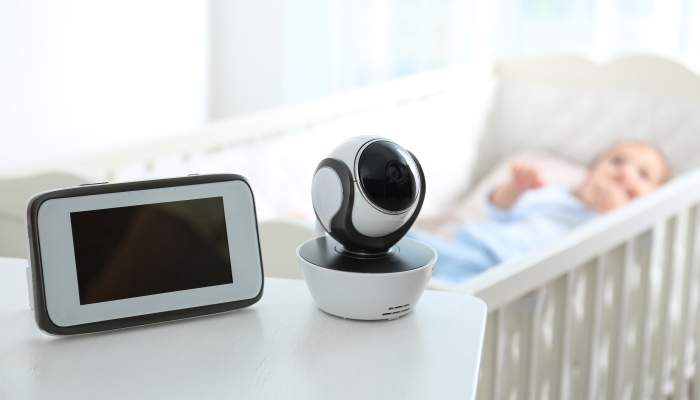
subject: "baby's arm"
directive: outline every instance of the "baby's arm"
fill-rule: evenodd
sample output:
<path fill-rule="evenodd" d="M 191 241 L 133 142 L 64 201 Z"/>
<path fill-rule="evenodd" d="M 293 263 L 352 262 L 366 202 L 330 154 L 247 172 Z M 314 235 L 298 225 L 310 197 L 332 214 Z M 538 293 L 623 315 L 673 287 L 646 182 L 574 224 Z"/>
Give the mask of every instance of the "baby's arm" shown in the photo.
<path fill-rule="evenodd" d="M 510 165 L 511 172 L 511 176 L 509 181 L 494 190 L 490 198 L 492 204 L 501 209 L 508 209 L 512 207 L 526 190 L 542 187 L 545 183 L 540 170 L 536 166 L 520 163 L 514 163 Z"/>

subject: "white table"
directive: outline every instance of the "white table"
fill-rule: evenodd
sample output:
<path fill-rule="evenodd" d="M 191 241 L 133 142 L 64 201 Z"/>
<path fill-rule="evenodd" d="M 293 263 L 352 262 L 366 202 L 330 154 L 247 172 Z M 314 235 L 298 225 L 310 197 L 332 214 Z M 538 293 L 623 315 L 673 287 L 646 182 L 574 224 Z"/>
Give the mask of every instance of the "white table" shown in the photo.
<path fill-rule="evenodd" d="M 324 313 L 316 307 L 303 281 L 267 278 L 262 301 L 247 309 L 211 316 L 96 334 L 71 337 L 50 337 L 39 331 L 29 309 L 25 274 L 26 260 L 0 259 L 0 399 L 111 399 L 157 398 L 180 399 L 258 398 L 273 399 L 470 399 L 474 398 L 486 316 L 485 304 L 474 297 L 452 293 L 427 291 L 413 312 L 394 321 L 363 322 L 342 319 Z"/>

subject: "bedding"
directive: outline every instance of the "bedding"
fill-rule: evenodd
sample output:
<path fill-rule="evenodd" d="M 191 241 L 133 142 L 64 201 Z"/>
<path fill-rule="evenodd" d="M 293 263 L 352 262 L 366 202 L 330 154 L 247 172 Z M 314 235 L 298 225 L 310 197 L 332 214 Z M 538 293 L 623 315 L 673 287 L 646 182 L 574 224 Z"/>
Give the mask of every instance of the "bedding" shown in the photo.
<path fill-rule="evenodd" d="M 471 188 L 467 189 L 454 203 L 437 212 L 421 214 L 414 225 L 414 230 L 428 232 L 449 239 L 454 238 L 459 227 L 463 224 L 469 222 L 480 222 L 488 219 L 483 199 L 487 198 L 487 193 L 507 179 L 509 175 L 509 165 L 515 160 L 534 164 L 542 169 L 547 184 L 570 190 L 578 186 L 585 178 L 587 171 L 587 166 L 551 152 L 540 150 L 534 150 L 516 154 L 507 158 L 498 164 Z"/>
<path fill-rule="evenodd" d="M 611 88 L 577 85 L 563 85 L 537 81 L 505 80 L 500 82 L 495 94 L 488 122 L 482 135 L 473 177 L 478 180 L 491 170 L 496 163 L 511 155 L 534 147 L 554 152 L 577 162 L 587 162 L 613 143 L 625 139 L 638 139 L 656 144 L 669 158 L 674 176 L 688 171 L 700 164 L 700 103 L 696 97 L 661 95 L 640 90 L 618 90 Z"/>

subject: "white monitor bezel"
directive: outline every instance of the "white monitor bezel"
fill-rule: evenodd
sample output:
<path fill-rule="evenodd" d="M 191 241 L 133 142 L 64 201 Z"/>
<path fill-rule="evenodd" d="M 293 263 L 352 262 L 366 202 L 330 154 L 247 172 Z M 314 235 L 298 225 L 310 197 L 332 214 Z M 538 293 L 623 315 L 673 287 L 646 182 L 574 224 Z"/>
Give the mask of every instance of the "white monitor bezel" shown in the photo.
<path fill-rule="evenodd" d="M 229 181 L 71 197 L 49 199 L 42 203 L 38 211 L 37 221 L 47 313 L 52 322 L 59 327 L 66 327 L 104 321 L 250 299 L 256 297 L 262 289 L 263 280 L 253 197 L 249 186 L 242 180 Z M 221 285 L 83 305 L 80 305 L 77 275 L 69 213 L 84 211 L 205 198 L 223 197 L 233 283 Z"/>

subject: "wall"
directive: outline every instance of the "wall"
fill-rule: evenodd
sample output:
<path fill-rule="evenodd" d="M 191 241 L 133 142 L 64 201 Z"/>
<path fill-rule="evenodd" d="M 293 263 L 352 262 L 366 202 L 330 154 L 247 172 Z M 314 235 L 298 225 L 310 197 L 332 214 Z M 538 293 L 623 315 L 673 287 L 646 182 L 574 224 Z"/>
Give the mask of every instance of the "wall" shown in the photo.
<path fill-rule="evenodd" d="M 282 104 L 283 100 L 282 80 L 283 50 L 283 26 L 284 0 L 210 0 L 210 27 L 211 37 L 210 52 L 211 56 L 210 73 L 210 119 L 216 119 L 237 114 L 242 114 L 263 109 Z"/>
<path fill-rule="evenodd" d="M 203 124 L 207 119 L 208 51 L 208 4 L 203 2 L 157 0 L 153 1 L 115 0 L 97 2 L 67 0 L 63 1 L 0 1 L 0 172 L 16 167 L 152 140 Z"/>

